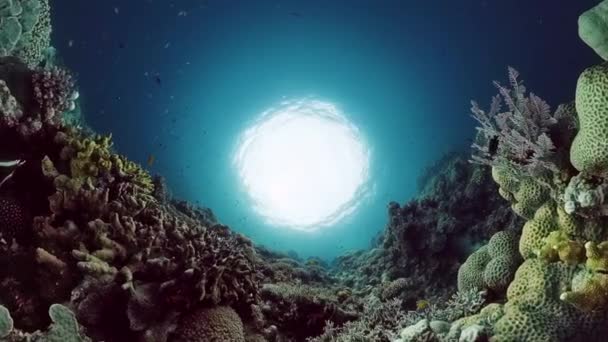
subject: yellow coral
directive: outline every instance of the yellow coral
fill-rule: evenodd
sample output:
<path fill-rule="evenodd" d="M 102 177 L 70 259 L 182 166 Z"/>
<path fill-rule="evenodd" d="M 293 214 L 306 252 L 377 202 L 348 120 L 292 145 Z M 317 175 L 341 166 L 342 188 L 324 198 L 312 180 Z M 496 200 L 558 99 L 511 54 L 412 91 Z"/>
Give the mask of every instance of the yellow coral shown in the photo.
<path fill-rule="evenodd" d="M 569 239 L 567 234 L 563 231 L 557 230 L 550 233 L 545 239 L 545 245 L 541 250 L 540 256 L 544 259 L 550 262 L 560 260 L 568 264 L 575 265 L 585 261 L 585 249 L 582 243 L 578 241 Z"/>
<path fill-rule="evenodd" d="M 139 186 L 144 192 L 149 194 L 153 191 L 154 187 L 152 178 L 148 172 L 143 169 L 140 165 L 129 160 L 123 156 L 117 155 L 115 154 L 111 156 L 111 160 L 114 167 L 116 173 L 126 178 L 133 183 Z"/>
<path fill-rule="evenodd" d="M 81 184 L 89 184 L 92 188 L 98 177 L 109 172 L 114 176 L 127 180 L 138 186 L 144 193 L 149 194 L 153 191 L 154 187 L 152 177 L 142 168 L 137 164 L 120 155 L 113 153 L 112 148 L 113 144 L 111 135 L 104 136 L 100 135 L 86 137 L 74 130 L 66 130 L 68 131 L 58 133 L 55 139 L 56 142 L 64 145 L 61 154 L 63 160 L 69 161 L 70 165 L 70 177 Z"/>
<path fill-rule="evenodd" d="M 572 281 L 572 289 L 561 294 L 560 299 L 573 305 L 583 311 L 589 312 L 598 309 L 605 308 L 608 303 L 608 275 L 606 274 L 594 272 L 588 269 L 583 269 L 578 272 Z"/>
<path fill-rule="evenodd" d="M 586 263 L 586 267 L 590 270 L 596 272 L 601 272 L 605 273 L 608 272 L 608 241 L 605 241 L 598 244 L 594 242 L 590 241 L 585 244 L 586 256 L 587 258 Z"/>

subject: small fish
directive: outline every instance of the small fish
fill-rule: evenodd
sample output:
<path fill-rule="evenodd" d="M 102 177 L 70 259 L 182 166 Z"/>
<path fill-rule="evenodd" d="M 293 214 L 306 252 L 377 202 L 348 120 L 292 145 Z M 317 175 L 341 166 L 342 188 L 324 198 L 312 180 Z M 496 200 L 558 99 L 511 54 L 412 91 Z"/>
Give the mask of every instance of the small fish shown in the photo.
<path fill-rule="evenodd" d="M 488 151 L 491 156 L 493 156 L 497 153 L 499 145 L 499 141 L 498 136 L 495 136 L 491 138 L 488 143 Z"/>
<path fill-rule="evenodd" d="M 161 81 L 160 74 L 158 73 L 156 73 L 154 77 L 155 82 L 160 86 L 162 85 L 162 79 Z"/>
<path fill-rule="evenodd" d="M 298 17 L 298 18 L 302 16 L 303 15 L 299 12 L 298 12 L 292 11 L 294 12 L 290 12 L 289 15 L 294 17 Z"/>
<path fill-rule="evenodd" d="M 70 39 L 68 42 L 68 47 L 72 47 L 74 45 L 74 41 Z"/>
<path fill-rule="evenodd" d="M 188 12 L 184 10 L 182 10 L 178 12 L 177 16 L 184 16 L 184 17 L 188 15 Z"/>
<path fill-rule="evenodd" d="M 148 167 L 149 167 L 153 166 L 154 162 L 155 162 L 156 158 L 154 154 L 150 154 L 147 159 L 147 163 Z"/>
<path fill-rule="evenodd" d="M 119 47 L 120 49 L 124 49 L 126 46 L 123 42 L 119 42 Z"/>
<path fill-rule="evenodd" d="M 115 6 L 117 7 L 114 7 L 114 12 L 115 14 L 119 14 L 119 7 Z"/>
<path fill-rule="evenodd" d="M 426 308 L 430 305 L 430 302 L 427 300 L 423 299 L 421 300 L 417 300 L 416 303 L 416 307 L 418 310 L 422 310 Z"/>
<path fill-rule="evenodd" d="M 168 42 L 164 45 L 164 49 L 166 49 L 170 47 L 172 45 L 170 44 L 172 43 Z"/>

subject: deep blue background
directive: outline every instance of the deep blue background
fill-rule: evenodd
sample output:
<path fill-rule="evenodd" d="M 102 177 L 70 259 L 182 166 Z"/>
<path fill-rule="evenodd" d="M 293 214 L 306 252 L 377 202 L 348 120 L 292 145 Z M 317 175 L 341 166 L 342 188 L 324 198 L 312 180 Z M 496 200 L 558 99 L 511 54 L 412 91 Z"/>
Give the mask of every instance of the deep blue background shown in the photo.
<path fill-rule="evenodd" d="M 151 153 L 158 159 L 150 171 L 164 174 L 176 195 L 212 207 L 222 222 L 273 248 L 332 257 L 347 249 L 368 247 L 370 238 L 386 224 L 386 204 L 391 200 L 405 202 L 416 192 L 416 179 L 425 166 L 449 149 L 466 147 L 475 127 L 468 115 L 470 98 L 487 105 L 494 92 L 491 80 L 505 80 L 508 64 L 518 69 L 529 88 L 554 105 L 573 100 L 576 78 L 585 67 L 601 61 L 577 36 L 577 16 L 598 1 L 570 0 L 456 0 L 395 1 L 385 0 L 306 0 L 301 1 L 211 0 L 52 0 L 54 24 L 53 42 L 69 67 L 78 75 L 87 121 L 99 132 L 112 132 L 118 151 L 143 164 Z M 337 103 L 368 138 L 374 151 L 372 175 L 378 189 L 362 209 L 345 222 L 316 234 L 290 232 L 278 227 L 266 227 L 252 214 L 230 167 L 230 154 L 239 133 L 261 112 L 286 97 L 298 97 L 311 95 Z"/>

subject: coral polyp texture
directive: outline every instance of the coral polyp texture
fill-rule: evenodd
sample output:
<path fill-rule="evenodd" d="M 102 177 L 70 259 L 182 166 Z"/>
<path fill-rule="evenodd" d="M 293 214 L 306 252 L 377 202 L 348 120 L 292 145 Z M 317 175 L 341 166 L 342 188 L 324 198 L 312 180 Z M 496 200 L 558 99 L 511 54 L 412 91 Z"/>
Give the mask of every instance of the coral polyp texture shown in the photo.
<path fill-rule="evenodd" d="M 462 318 L 453 322 L 447 332 L 434 331 L 419 323 L 403 330 L 401 336 L 409 336 L 411 341 L 427 340 L 450 341 L 457 335 L 460 341 L 488 338 L 492 341 L 600 341 L 605 338 L 608 308 L 608 224 L 608 216 L 604 196 L 607 182 L 608 158 L 608 108 L 605 104 L 608 99 L 608 74 L 606 64 L 588 67 L 580 76 L 576 87 L 575 106 L 569 104 L 560 106 L 552 113 L 548 104 L 532 93 L 527 94 L 514 69 L 509 69 L 509 88 L 496 83 L 500 94 L 493 99 L 491 108 L 487 113 L 474 102 L 472 112 L 479 124 L 472 162 L 492 167 L 492 175 L 499 188 L 500 195 L 511 204 L 513 211 L 527 220 L 519 234 L 509 236 L 496 234 L 487 245 L 474 252 L 461 267 L 458 276 L 458 289 L 506 289 L 504 301 L 501 296 L 490 298 L 491 303 L 478 314 Z M 581 15 L 579 22 L 581 38 L 605 58 L 607 35 L 605 18 L 608 1 Z M 493 313 L 490 317 L 482 313 L 491 307 Z M 501 101 L 507 104 L 506 112 L 501 109 Z M 498 241 L 501 248 L 491 247 Z M 506 262 L 507 258 L 514 258 L 515 262 Z"/>
<path fill-rule="evenodd" d="M 43 60 L 46 50 L 50 48 L 50 37 L 52 29 L 50 8 L 48 0 L 2 0 L 0 3 L 0 56 L 16 56 L 22 60 L 31 67 L 35 67 Z"/>
<path fill-rule="evenodd" d="M 608 175 L 608 102 L 606 95 L 608 88 L 608 64 L 601 64 L 587 69 L 580 75 L 576 89 L 576 107 L 578 115 L 580 128 L 572 145 L 570 154 L 573 165 L 580 171 L 589 174 Z"/>

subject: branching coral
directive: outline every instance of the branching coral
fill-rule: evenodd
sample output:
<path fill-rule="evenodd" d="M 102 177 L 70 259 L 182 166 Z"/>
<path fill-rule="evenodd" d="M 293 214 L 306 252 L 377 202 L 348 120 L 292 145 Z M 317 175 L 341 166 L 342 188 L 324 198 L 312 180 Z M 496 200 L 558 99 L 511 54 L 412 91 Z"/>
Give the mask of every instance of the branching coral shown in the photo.
<path fill-rule="evenodd" d="M 53 131 L 64 125 L 62 114 L 74 108 L 78 95 L 70 72 L 64 69 L 53 67 L 49 69 L 39 68 L 31 69 L 21 61 L 13 57 L 0 57 L 0 128 L 17 129 L 19 134 L 24 138 L 30 138 L 35 135 L 40 135 L 50 130 Z"/>
<path fill-rule="evenodd" d="M 74 88 L 74 81 L 70 72 L 65 69 L 55 67 L 48 69 L 39 69 L 34 72 L 32 76 L 32 83 L 34 94 L 34 98 L 37 104 L 44 123 L 55 125 L 61 124 L 61 113 L 72 110 L 76 107 L 74 101 L 78 98 L 78 94 Z"/>

